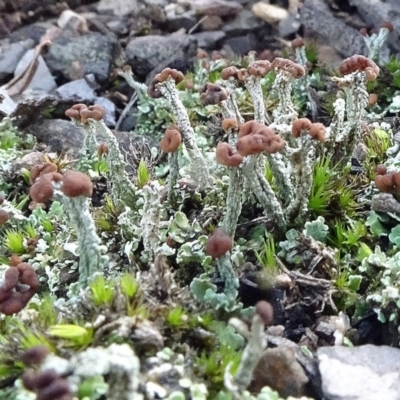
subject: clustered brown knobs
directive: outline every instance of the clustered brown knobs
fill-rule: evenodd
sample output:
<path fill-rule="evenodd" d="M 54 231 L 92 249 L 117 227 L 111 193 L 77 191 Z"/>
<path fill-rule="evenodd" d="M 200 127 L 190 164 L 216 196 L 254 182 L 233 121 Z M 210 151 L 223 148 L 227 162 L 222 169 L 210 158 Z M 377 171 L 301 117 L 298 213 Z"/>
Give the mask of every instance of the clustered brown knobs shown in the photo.
<path fill-rule="evenodd" d="M 31 265 L 22 261 L 19 257 L 12 257 L 10 262 L 11 266 L 6 270 L 3 284 L 0 288 L 0 312 L 6 315 L 11 315 L 20 312 L 28 303 L 40 287 L 39 281 L 35 271 Z"/>
<path fill-rule="evenodd" d="M 172 78 L 176 84 L 180 83 L 184 78 L 183 73 L 175 69 L 165 68 L 160 73 L 156 74 L 154 78 L 149 85 L 147 92 L 150 97 L 154 98 L 158 98 L 163 97 L 157 85 L 160 83 L 165 82 L 168 78 Z"/>
<path fill-rule="evenodd" d="M 182 139 L 181 134 L 178 127 L 175 125 L 170 125 L 166 130 L 163 138 L 161 139 L 160 143 L 160 147 L 163 152 L 168 153 L 172 153 L 177 151 L 181 143 Z"/>
<path fill-rule="evenodd" d="M 22 381 L 25 388 L 30 391 L 35 392 L 37 396 L 37 400 L 72 400 L 73 398 L 68 380 L 58 375 L 54 369 L 50 369 L 42 371 L 36 371 L 33 369 L 29 369 L 22 375 Z M 36 346 L 26 351 L 22 356 L 21 360 L 27 367 L 33 367 L 41 364 L 45 359 L 49 353 L 49 350 L 44 346 Z"/>
<path fill-rule="evenodd" d="M 245 156 L 266 152 L 272 154 L 276 153 L 282 149 L 285 145 L 285 141 L 270 128 L 256 121 L 252 120 L 243 124 L 239 129 L 238 138 L 236 145 L 237 151 L 240 155 Z"/>
<path fill-rule="evenodd" d="M 364 56 L 360 55 L 353 55 L 342 62 L 339 67 L 340 74 L 343 76 L 344 75 L 350 74 L 357 71 L 364 71 L 366 75 L 366 79 L 369 81 L 375 80 L 379 73 L 379 68 L 374 61 Z"/>
<path fill-rule="evenodd" d="M 326 142 L 325 132 L 325 128 L 323 124 L 319 123 L 313 123 L 307 118 L 301 118 L 294 121 L 292 125 L 292 135 L 296 138 L 300 137 L 302 132 L 308 132 L 312 139 L 317 140 L 321 142 Z"/>
<path fill-rule="evenodd" d="M 292 77 L 297 79 L 305 76 L 305 69 L 300 65 L 293 61 L 292 60 L 278 57 L 273 60 L 273 61 L 271 65 L 273 70 L 281 70 L 286 72 L 291 75 L 292 75 Z"/>
<path fill-rule="evenodd" d="M 249 75 L 260 78 L 264 77 L 271 71 L 272 67 L 271 63 L 266 60 L 259 60 L 253 62 L 249 65 L 247 69 L 243 68 L 239 69 L 233 66 L 225 67 L 221 72 L 221 77 L 223 80 L 227 80 L 232 77 L 241 81 L 245 81 Z"/>
<path fill-rule="evenodd" d="M 217 104 L 221 102 L 222 101 L 227 100 L 228 96 L 228 94 L 227 90 L 220 85 L 211 83 L 208 83 L 201 87 L 199 91 L 202 102 L 206 105 Z"/>
<path fill-rule="evenodd" d="M 90 179 L 90 177 L 83 173 L 71 170 L 62 175 L 63 174 L 58 173 L 56 165 L 51 163 L 45 163 L 32 168 L 30 177 L 32 185 L 30 189 L 29 194 L 33 201 L 37 203 L 45 203 L 51 199 L 54 193 L 54 187 L 52 182 L 60 183 L 60 189 L 63 194 L 68 197 L 77 197 L 82 195 L 88 197 L 92 196 L 93 185 Z"/>
<path fill-rule="evenodd" d="M 385 165 L 381 164 L 377 166 L 377 174 L 375 178 L 375 184 L 379 191 L 386 193 L 390 193 L 394 195 L 400 195 L 400 172 L 393 171 L 388 173 Z"/>
<path fill-rule="evenodd" d="M 102 106 L 98 105 L 92 105 L 88 107 L 84 104 L 74 104 L 70 109 L 66 110 L 65 115 L 69 117 L 80 121 L 85 124 L 88 122 L 89 118 L 93 119 L 97 121 L 101 121 L 105 115 L 105 110 Z"/>

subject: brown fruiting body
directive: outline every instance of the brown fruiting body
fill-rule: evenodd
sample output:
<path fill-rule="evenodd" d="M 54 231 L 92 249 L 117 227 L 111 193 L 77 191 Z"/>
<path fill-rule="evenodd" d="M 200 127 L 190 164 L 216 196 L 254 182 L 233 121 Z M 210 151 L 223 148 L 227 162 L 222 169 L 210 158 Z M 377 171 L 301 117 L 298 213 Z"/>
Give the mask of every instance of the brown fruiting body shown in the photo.
<path fill-rule="evenodd" d="M 378 174 L 375 178 L 375 183 L 378 190 L 382 192 L 389 193 L 397 195 L 400 194 L 400 172 L 397 172 L 393 171 L 384 175 Z"/>
<path fill-rule="evenodd" d="M 5 224 L 10 218 L 10 216 L 8 212 L 4 210 L 0 210 L 0 226 Z"/>
<path fill-rule="evenodd" d="M 35 182 L 31 187 L 29 191 L 29 195 L 35 203 L 45 203 L 52 198 L 54 192 L 54 188 L 52 182 L 54 173 L 48 173 L 41 176 L 37 178 Z"/>
<path fill-rule="evenodd" d="M 201 96 L 200 95 L 202 102 L 206 105 L 217 104 L 227 99 L 228 98 L 228 94 L 225 88 L 224 89 L 221 85 L 210 83 L 208 83 L 201 87 L 199 91 Z"/>
<path fill-rule="evenodd" d="M 375 62 L 362 55 L 354 55 L 344 60 L 340 65 L 339 70 L 341 75 L 345 75 L 350 74 L 356 71 L 364 71 L 366 74 L 367 80 L 374 80 L 379 74 L 379 68 Z"/>
<path fill-rule="evenodd" d="M 304 42 L 303 38 L 299 36 L 300 37 L 298 37 L 291 42 L 291 46 L 293 49 L 302 47 L 304 46 Z"/>
<path fill-rule="evenodd" d="M 307 118 L 300 118 L 293 121 L 292 126 L 292 135 L 296 138 L 300 137 L 302 131 L 308 131 L 310 128 L 312 124 L 310 120 Z"/>
<path fill-rule="evenodd" d="M 221 127 L 222 125 L 222 129 L 226 132 L 230 130 L 232 130 L 236 131 L 239 129 L 239 125 L 237 120 L 233 118 L 225 118 L 222 122 Z"/>
<path fill-rule="evenodd" d="M 305 69 L 300 65 L 291 60 L 278 57 L 273 60 L 273 61 L 271 65 L 274 70 L 279 69 L 287 72 L 295 78 L 300 78 L 305 76 Z"/>
<path fill-rule="evenodd" d="M 243 156 L 262 153 L 265 152 L 273 154 L 281 150 L 285 145 L 284 140 L 271 129 L 264 125 L 253 120 L 247 122 L 241 126 L 238 136 L 238 140 L 236 144 L 237 152 Z"/>
<path fill-rule="evenodd" d="M 255 309 L 255 313 L 259 315 L 266 326 L 270 326 L 272 324 L 274 316 L 274 311 L 272 305 L 268 302 L 263 300 L 256 302 Z"/>
<path fill-rule="evenodd" d="M 98 156 L 101 157 L 104 155 L 107 155 L 109 152 L 109 147 L 107 143 L 104 142 L 100 144 L 98 148 Z"/>
<path fill-rule="evenodd" d="M 242 162 L 244 158 L 243 156 L 238 153 L 235 153 L 232 146 L 228 143 L 224 142 L 220 142 L 217 147 L 216 150 L 216 159 L 217 163 L 230 167 L 238 167 Z"/>
<path fill-rule="evenodd" d="M 379 175 L 385 175 L 387 172 L 387 167 L 383 164 L 378 164 L 376 169 L 376 173 Z"/>
<path fill-rule="evenodd" d="M 181 134 L 177 126 L 176 125 L 172 125 L 166 129 L 164 136 L 161 140 L 160 143 L 160 147 L 163 152 L 168 153 L 176 152 L 178 150 L 182 140 Z"/>
<path fill-rule="evenodd" d="M 325 126 L 321 123 L 313 123 L 310 128 L 309 130 L 309 134 L 313 140 L 314 139 L 317 140 L 321 142 L 325 142 L 326 141 L 325 132 Z"/>
<path fill-rule="evenodd" d="M 31 348 L 25 351 L 21 357 L 21 361 L 27 366 L 29 367 L 39 365 L 42 363 L 50 352 L 48 348 L 44 345 L 39 345 Z"/>
<path fill-rule="evenodd" d="M 20 263 L 15 266 L 10 266 L 6 271 L 4 277 L 4 282 L 0 289 L 0 312 L 6 315 L 11 315 L 19 312 L 23 309 L 38 290 L 40 286 L 36 273 L 32 266 L 27 263 Z M 19 283 L 30 286 L 27 290 L 19 291 Z"/>
<path fill-rule="evenodd" d="M 46 163 L 34 165 L 31 169 L 30 172 L 30 176 L 29 180 L 31 185 L 35 182 L 37 178 L 45 174 L 50 173 L 57 172 L 57 165 L 53 163 L 49 162 L 44 162 Z"/>
<path fill-rule="evenodd" d="M 392 32 L 394 29 L 393 24 L 388 21 L 383 21 L 380 26 L 381 28 L 385 28 L 389 30 L 389 32 Z"/>
<path fill-rule="evenodd" d="M 232 237 L 228 236 L 223 228 L 217 228 L 213 233 L 208 239 L 205 246 L 205 253 L 213 258 L 219 258 L 226 254 L 232 248 L 233 244 Z"/>
<path fill-rule="evenodd" d="M 251 75 L 258 77 L 264 77 L 271 71 L 272 67 L 270 62 L 266 60 L 258 60 L 260 61 L 255 61 L 250 64 L 247 69 L 247 72 Z"/>
<path fill-rule="evenodd" d="M 93 186 L 92 182 L 89 176 L 81 172 L 69 170 L 62 177 L 62 181 L 61 190 L 64 195 L 68 197 L 74 197 L 83 196 L 90 197 L 92 196 Z"/>
<path fill-rule="evenodd" d="M 232 77 L 236 79 L 237 79 L 237 74 L 238 70 L 237 68 L 233 66 L 231 66 L 224 68 L 221 72 L 221 78 L 224 80 L 226 80 Z"/>

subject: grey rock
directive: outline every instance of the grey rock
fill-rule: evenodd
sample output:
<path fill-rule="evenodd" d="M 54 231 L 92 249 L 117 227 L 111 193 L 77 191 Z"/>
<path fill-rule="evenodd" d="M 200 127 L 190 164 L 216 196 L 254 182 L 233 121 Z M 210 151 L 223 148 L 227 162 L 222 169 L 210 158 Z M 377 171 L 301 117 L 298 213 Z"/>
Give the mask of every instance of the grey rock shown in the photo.
<path fill-rule="evenodd" d="M 232 50 L 235 53 L 241 55 L 245 55 L 250 51 L 252 50 L 256 50 L 259 45 L 258 41 L 256 37 L 253 33 L 249 33 L 249 34 L 242 36 L 231 38 L 225 41 L 225 46 L 229 46 Z"/>
<path fill-rule="evenodd" d="M 293 15 L 289 15 L 289 17 L 284 19 L 279 22 L 278 27 L 279 32 L 280 36 L 285 37 L 291 35 L 295 33 L 300 29 L 301 23 L 297 17 Z"/>
<path fill-rule="evenodd" d="M 363 36 L 356 30 L 348 26 L 341 20 L 334 18 L 326 4 L 317 0 L 305 0 L 301 12 L 301 22 L 304 26 L 308 35 L 314 36 L 320 41 L 326 45 L 330 45 L 342 54 L 343 56 L 348 57 L 357 54 L 367 55 L 367 48 Z"/>
<path fill-rule="evenodd" d="M 88 74 L 94 74 L 96 78 L 99 82 L 103 82 L 108 78 L 112 68 L 118 59 L 117 53 L 119 49 L 117 40 L 111 37 L 95 32 L 79 36 L 70 35 L 71 33 L 64 32 L 55 39 L 50 47 L 48 52 L 44 57 L 46 62 L 52 73 L 56 74 L 60 74 L 67 80 L 73 79 L 80 75 L 82 77 Z"/>
<path fill-rule="evenodd" d="M 106 98 L 102 97 L 98 97 L 95 99 L 95 103 L 101 105 L 105 110 L 105 114 L 104 121 L 108 127 L 114 127 L 116 124 L 115 114 L 116 112 L 116 107 L 114 103 L 110 100 Z"/>
<path fill-rule="evenodd" d="M 117 35 L 122 36 L 128 34 L 129 30 L 128 25 L 128 21 L 125 19 L 114 19 L 110 21 L 109 21 L 105 24 L 110 31 Z"/>
<path fill-rule="evenodd" d="M 38 66 L 36 71 L 31 81 L 28 86 L 25 90 L 36 91 L 44 93 L 49 93 L 54 90 L 57 86 L 55 80 L 45 62 L 42 56 L 39 56 L 38 61 Z M 32 61 L 34 57 L 35 53 L 35 49 L 29 49 L 23 56 L 19 62 L 15 70 L 14 75 L 20 74 Z"/>
<path fill-rule="evenodd" d="M 238 14 L 242 9 L 243 7 L 235 1 L 217 0 L 194 0 L 191 4 L 192 9 L 196 11 L 196 12 L 200 14 L 211 15 L 216 15 L 222 17 L 230 16 Z"/>
<path fill-rule="evenodd" d="M 100 0 L 100 1 L 96 8 L 98 13 L 111 14 L 117 16 L 126 16 L 131 14 L 136 15 L 140 9 L 139 4 L 137 0 Z"/>
<path fill-rule="evenodd" d="M 139 76 L 144 77 L 157 67 L 163 68 L 165 63 L 171 64 L 176 60 L 183 58 L 187 58 L 195 55 L 197 44 L 193 39 L 185 35 L 172 35 L 168 36 L 148 35 L 150 36 L 139 37 L 131 39 L 128 44 L 125 51 L 127 62 L 132 68 L 133 72 Z"/>
<path fill-rule="evenodd" d="M 7 90 L 0 88 L 0 114 L 4 116 L 8 116 L 14 112 L 17 107 L 17 103 L 9 96 Z"/>
<path fill-rule="evenodd" d="M 10 39 L 4 39 L 0 41 L 0 79 L 3 79 L 7 76 L 14 73 L 18 63 L 26 51 L 34 47 L 34 41 L 31 39 L 27 39 L 20 42 L 10 43 Z"/>
<path fill-rule="evenodd" d="M 29 39 L 34 41 L 34 45 L 37 45 L 39 43 L 40 39 L 46 32 L 49 27 L 55 26 L 51 23 L 47 22 L 41 22 L 27 25 L 13 32 L 9 36 L 10 42 L 17 42 Z"/>
<path fill-rule="evenodd" d="M 268 386 L 279 392 L 280 395 L 285 398 L 289 396 L 301 397 L 304 393 L 305 387 L 309 380 L 300 364 L 297 360 L 295 355 L 296 351 L 295 347 L 291 346 L 283 346 L 264 351 L 254 371 L 253 387 L 251 389 L 257 392 L 264 386 Z"/>
<path fill-rule="evenodd" d="M 214 49 L 218 44 L 221 41 L 226 37 L 226 33 L 222 31 L 212 31 L 208 32 L 201 32 L 193 34 L 190 36 L 197 40 L 198 46 L 199 47 L 203 49 Z"/>
<path fill-rule="evenodd" d="M 253 32 L 258 29 L 265 25 L 265 22 L 258 18 L 249 10 L 244 9 L 230 22 L 226 23 L 222 26 L 222 30 L 227 34 L 236 36 L 241 35 L 247 34 L 249 32 Z"/>
<path fill-rule="evenodd" d="M 331 347 L 322 347 L 318 349 L 317 354 L 322 382 L 323 397 L 327 400 L 374 400 L 379 399 L 392 400 L 396 400 L 400 399 L 400 349 L 384 346 L 365 345 L 352 348 L 339 346 Z"/>
<path fill-rule="evenodd" d="M 173 31 L 183 28 L 188 31 L 197 23 L 198 17 L 194 10 L 189 10 L 182 13 L 175 13 L 171 12 L 166 14 L 167 24 L 168 22 L 168 28 Z"/>
<path fill-rule="evenodd" d="M 87 80 L 83 78 L 78 80 L 72 81 L 59 87 L 56 91 L 58 97 L 64 100 L 72 100 L 78 102 L 90 101 L 94 101 L 97 97 L 92 87 L 88 84 Z"/>

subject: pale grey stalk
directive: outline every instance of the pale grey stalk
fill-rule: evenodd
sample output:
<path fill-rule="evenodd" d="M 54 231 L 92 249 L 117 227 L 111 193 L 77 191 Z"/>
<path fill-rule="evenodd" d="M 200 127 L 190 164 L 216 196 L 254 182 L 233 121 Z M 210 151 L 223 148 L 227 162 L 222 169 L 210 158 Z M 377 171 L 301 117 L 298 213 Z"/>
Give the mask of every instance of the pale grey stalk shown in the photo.
<path fill-rule="evenodd" d="M 228 80 L 225 81 L 225 85 L 229 92 L 229 96 L 228 101 L 231 103 L 230 108 L 234 111 L 234 115 L 224 118 L 236 118 L 239 123 L 243 124 L 245 121 L 240 112 L 239 108 L 237 104 L 235 90 L 236 86 L 236 82 L 235 78 L 229 76 Z"/>
<path fill-rule="evenodd" d="M 87 197 L 81 196 L 71 198 L 66 196 L 60 191 L 56 189 L 54 197 L 61 201 L 71 221 L 75 227 L 77 233 L 79 248 L 79 283 L 81 287 L 85 288 L 89 279 L 97 272 L 102 273 L 108 266 L 109 260 L 106 254 L 107 248 L 101 244 L 101 240 L 97 234 L 95 224 L 89 210 Z M 54 183 L 53 186 L 58 187 L 59 185 Z"/>
<path fill-rule="evenodd" d="M 264 323 L 259 315 L 255 314 L 252 319 L 251 329 L 249 331 L 246 325 L 240 320 L 236 318 L 231 318 L 228 323 L 235 328 L 239 333 L 247 339 L 247 344 L 242 354 L 241 360 L 237 371 L 234 376 L 231 375 L 230 370 L 233 363 L 229 363 L 225 370 L 224 383 L 227 389 L 233 394 L 235 399 L 243 399 L 243 393 L 250 384 L 253 378 L 253 372 L 263 353 L 267 346 L 267 342 L 265 332 L 265 327 Z"/>
<path fill-rule="evenodd" d="M 369 36 L 364 36 L 364 39 L 366 43 L 369 50 L 368 57 L 369 58 L 375 61 L 379 61 L 382 48 L 385 43 L 390 32 L 388 28 L 386 27 L 381 27 L 377 35 L 376 33 L 375 33 L 368 37 Z"/>
<path fill-rule="evenodd" d="M 236 275 L 231 262 L 229 253 L 228 253 L 221 257 L 216 260 L 217 265 L 220 276 L 224 283 L 224 293 L 233 303 L 236 298 L 238 293 L 239 281 Z"/>
<path fill-rule="evenodd" d="M 112 183 L 112 193 L 113 199 L 117 202 L 121 202 L 132 209 L 135 209 L 137 199 L 136 188 L 129 178 L 129 177 L 125 169 L 127 165 L 119 148 L 118 142 L 115 136 L 105 124 L 104 121 L 96 121 L 92 119 L 89 119 L 90 123 L 98 133 L 102 133 L 106 140 L 109 150 L 105 159 L 109 170 L 108 174 Z"/>
<path fill-rule="evenodd" d="M 242 186 L 243 182 L 241 170 L 237 167 L 229 167 L 229 184 L 226 203 L 226 211 L 223 220 L 222 225 L 225 231 L 230 237 L 234 236 L 239 218 L 241 213 L 242 207 Z"/>
<path fill-rule="evenodd" d="M 191 125 L 187 111 L 181 101 L 175 86 L 175 82 L 172 77 L 168 77 L 166 81 L 157 84 L 161 93 L 167 101 L 177 120 L 177 124 L 182 135 L 182 139 L 192 163 L 192 171 L 196 171 L 196 179 L 201 187 L 204 188 L 208 187 L 213 183 L 209 173 L 208 165 L 196 143 L 194 130 Z"/>
<path fill-rule="evenodd" d="M 272 88 L 277 90 L 279 100 L 278 107 L 273 111 L 274 123 L 291 123 L 298 115 L 295 109 L 291 99 L 292 83 L 294 79 L 292 75 L 280 69 L 276 70 L 276 77 Z"/>
<path fill-rule="evenodd" d="M 153 259 L 160 244 L 160 231 L 161 201 L 161 193 L 160 186 L 157 181 L 147 183 L 143 188 L 144 196 L 143 212 L 140 224 L 142 232 L 144 251 L 150 259 Z"/>
<path fill-rule="evenodd" d="M 86 124 L 77 119 L 71 118 L 72 122 L 79 127 L 83 128 L 85 132 L 82 148 L 80 149 L 78 162 L 75 167 L 76 170 L 85 173 L 89 172 L 96 158 L 98 159 L 98 150 L 99 144 L 96 138 L 96 130 L 94 126 L 90 121 Z"/>
<path fill-rule="evenodd" d="M 176 151 L 168 154 L 169 168 L 168 196 L 168 203 L 174 210 L 177 206 L 177 189 L 178 191 L 177 185 L 179 177 L 179 155 L 178 151 Z"/>

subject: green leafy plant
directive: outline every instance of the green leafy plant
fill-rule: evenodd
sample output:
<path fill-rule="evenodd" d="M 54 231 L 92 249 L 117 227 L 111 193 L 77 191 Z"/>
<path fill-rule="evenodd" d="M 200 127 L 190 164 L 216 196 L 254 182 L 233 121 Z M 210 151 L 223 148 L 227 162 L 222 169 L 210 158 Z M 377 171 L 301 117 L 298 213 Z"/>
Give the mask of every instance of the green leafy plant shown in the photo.
<path fill-rule="evenodd" d="M 112 283 L 106 281 L 103 275 L 99 275 L 92 280 L 89 284 L 91 291 L 91 297 L 94 303 L 97 307 L 104 305 L 110 305 L 114 299 L 115 291 L 114 287 L 113 287 Z"/>
<path fill-rule="evenodd" d="M 21 255 L 27 252 L 26 251 L 24 244 L 24 236 L 22 231 L 13 229 L 9 229 L 5 231 L 4 238 L 4 244 L 7 249 L 12 253 L 20 255 Z"/>
<path fill-rule="evenodd" d="M 148 169 L 144 160 L 142 159 L 141 159 L 138 166 L 137 175 L 137 185 L 140 189 L 141 188 L 147 184 L 149 182 L 150 176 Z"/>
<path fill-rule="evenodd" d="M 72 324 L 59 324 L 48 327 L 48 334 L 51 336 L 66 340 L 66 345 L 74 347 L 86 347 L 92 343 L 94 331 L 93 328 L 85 328 L 81 326 Z"/>

